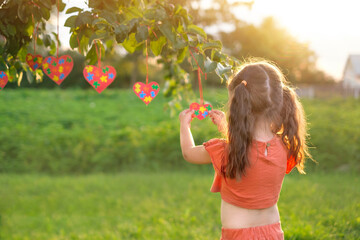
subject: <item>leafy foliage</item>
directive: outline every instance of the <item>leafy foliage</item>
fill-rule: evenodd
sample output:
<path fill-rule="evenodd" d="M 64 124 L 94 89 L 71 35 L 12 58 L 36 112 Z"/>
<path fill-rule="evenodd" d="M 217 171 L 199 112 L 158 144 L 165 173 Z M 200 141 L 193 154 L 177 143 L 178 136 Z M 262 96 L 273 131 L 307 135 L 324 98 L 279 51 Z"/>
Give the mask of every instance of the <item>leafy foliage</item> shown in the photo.
<path fill-rule="evenodd" d="M 219 77 L 227 79 L 234 68 L 238 65 L 238 61 L 221 52 L 222 46 L 221 42 L 210 38 L 201 27 L 194 24 L 188 11 L 180 5 L 173 5 L 167 1 L 151 0 L 153 1 L 88 0 L 88 11 L 77 7 L 70 8 L 65 12 L 72 15 L 65 21 L 65 26 L 70 28 L 71 35 L 69 43 L 71 48 L 78 48 L 80 52 L 84 53 L 89 64 L 94 64 L 97 60 L 96 48 L 95 43 L 99 45 L 104 54 L 114 53 L 114 48 L 120 46 L 129 53 L 137 51 L 144 51 L 146 41 L 148 42 L 150 54 L 158 57 L 158 63 L 163 65 L 167 71 L 165 78 L 166 82 L 165 86 L 173 86 L 171 89 L 165 87 L 165 95 L 169 96 L 173 95 L 180 97 L 179 93 L 191 88 L 184 86 L 190 84 L 186 80 L 189 69 L 195 70 L 198 64 L 204 72 L 215 72 Z M 46 34 L 45 23 L 50 17 L 51 10 L 57 7 L 56 0 L 35 1 L 25 0 L 3 2 L 0 12 L 0 34 L 6 38 L 0 50 L 2 54 L 0 70 L 5 70 L 10 76 L 10 82 L 19 77 L 20 84 L 20 73 L 25 72 L 28 76 L 28 80 L 32 79 L 34 74 L 24 62 L 28 44 L 34 40 L 32 36 L 36 23 L 41 23 L 38 32 L 40 36 L 37 42 L 51 48 L 53 54 L 55 49 L 55 43 L 49 34 Z M 191 53 L 196 57 L 197 65 L 193 59 L 190 63 L 192 68 L 188 68 L 186 62 L 192 58 Z M 65 4 L 60 0 L 58 10 L 63 11 Z M 55 40 L 57 36 L 54 32 Z"/>

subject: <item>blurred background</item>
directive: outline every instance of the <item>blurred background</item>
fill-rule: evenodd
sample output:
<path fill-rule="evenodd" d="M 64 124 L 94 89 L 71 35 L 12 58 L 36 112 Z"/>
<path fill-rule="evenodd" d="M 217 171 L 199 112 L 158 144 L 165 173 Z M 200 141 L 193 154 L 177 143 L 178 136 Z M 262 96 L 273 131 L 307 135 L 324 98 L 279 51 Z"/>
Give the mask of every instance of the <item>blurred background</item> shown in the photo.
<path fill-rule="evenodd" d="M 129 54 L 122 50 L 102 61 L 116 67 L 117 79 L 101 94 L 96 93 L 84 79 L 82 71 L 86 63 L 85 58 L 76 51 L 70 50 L 68 29 L 62 26 L 68 16 L 60 16 L 61 54 L 70 54 L 74 60 L 74 69 L 60 87 L 45 76 L 41 85 L 22 80 L 20 89 L 15 82 L 9 83 L 0 94 L 0 233 L 1 239 L 216 239 L 220 236 L 219 197 L 209 193 L 213 171 L 212 166 L 195 166 L 183 161 L 180 147 L 177 115 L 181 109 L 171 107 L 171 98 L 161 93 L 146 107 L 132 91 L 133 83 L 146 80 L 145 58 L 141 52 Z M 286 239 L 360 239 L 359 199 L 360 147 L 360 31 L 355 27 L 360 20 L 360 3 L 352 0 L 336 1 L 257 0 L 253 1 L 218 0 L 170 0 L 175 4 L 181 4 L 193 17 L 194 23 L 204 28 L 208 36 L 222 41 L 224 52 L 242 61 L 252 57 L 269 59 L 279 66 L 299 95 L 308 121 L 310 151 L 315 161 L 308 160 L 306 164 L 307 176 L 301 176 L 294 170 L 285 180 L 279 204 Z M 203 81 L 204 98 L 216 108 L 224 110 L 227 100 L 226 84 L 216 75 L 209 74 L 208 79 Z M 221 137 L 209 119 L 199 121 L 195 119 L 191 125 L 196 144 L 201 144 L 211 138 Z M 163 85 L 165 71 L 151 57 L 149 79 Z M 186 98 L 195 101 L 199 98 L 195 72 L 190 74 L 193 90 Z M 65 1 L 67 9 L 75 6 L 86 9 L 87 1 Z M 47 49 L 38 49 L 45 54 Z M 184 106 L 189 103 L 183 98 Z M 50 23 L 57 21 L 52 17 Z"/>

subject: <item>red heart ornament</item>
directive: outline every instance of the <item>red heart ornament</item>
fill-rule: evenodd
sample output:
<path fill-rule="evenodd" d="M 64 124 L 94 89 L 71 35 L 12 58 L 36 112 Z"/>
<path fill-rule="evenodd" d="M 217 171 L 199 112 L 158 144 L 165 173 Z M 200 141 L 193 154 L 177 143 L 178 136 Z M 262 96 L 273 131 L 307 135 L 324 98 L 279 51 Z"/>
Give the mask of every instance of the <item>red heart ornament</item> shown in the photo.
<path fill-rule="evenodd" d="M 8 82 L 8 78 L 7 74 L 3 71 L 0 71 L 0 91 L 3 90 L 3 89 Z"/>
<path fill-rule="evenodd" d="M 88 83 L 99 93 L 100 93 L 110 85 L 114 80 L 116 76 L 116 70 L 111 66 L 106 66 L 101 68 L 91 65 L 89 65 L 84 68 L 83 73 L 84 76 Z"/>
<path fill-rule="evenodd" d="M 39 68 L 42 64 L 43 58 L 41 55 L 33 55 L 29 53 L 26 56 L 26 61 L 30 68 L 34 71 Z"/>
<path fill-rule="evenodd" d="M 191 109 L 189 110 L 195 110 L 194 114 L 192 114 L 192 118 L 196 117 L 197 118 L 200 120 L 201 120 L 208 116 L 210 111 L 212 110 L 212 106 L 209 104 L 201 104 L 203 105 L 196 103 L 192 103 L 189 108 Z"/>
<path fill-rule="evenodd" d="M 56 58 L 52 56 L 46 57 L 44 60 L 42 65 L 44 73 L 56 83 L 59 85 L 61 84 L 63 80 L 67 77 L 72 70 L 73 66 L 73 60 L 70 55 L 66 55 Z"/>
<path fill-rule="evenodd" d="M 147 105 L 154 99 L 160 90 L 159 84 L 156 82 L 151 82 L 147 84 L 145 84 L 141 82 L 134 83 L 133 90 L 138 97 Z"/>

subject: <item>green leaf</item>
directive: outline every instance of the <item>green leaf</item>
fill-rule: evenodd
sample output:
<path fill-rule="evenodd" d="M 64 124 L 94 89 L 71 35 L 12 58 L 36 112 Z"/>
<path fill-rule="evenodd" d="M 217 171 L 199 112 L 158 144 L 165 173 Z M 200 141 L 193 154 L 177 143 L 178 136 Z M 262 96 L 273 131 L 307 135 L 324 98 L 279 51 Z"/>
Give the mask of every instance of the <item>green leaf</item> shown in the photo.
<path fill-rule="evenodd" d="M 46 34 L 44 34 L 43 37 L 43 42 L 46 47 L 49 47 L 51 45 L 52 41 L 50 35 Z"/>
<path fill-rule="evenodd" d="M 70 36 L 69 44 L 72 49 L 79 47 L 78 44 L 79 46 L 78 41 L 78 35 L 74 33 Z"/>
<path fill-rule="evenodd" d="M 16 27 L 13 25 L 9 25 L 11 24 L 7 25 L 7 30 L 10 35 L 13 36 L 16 34 Z"/>
<path fill-rule="evenodd" d="M 144 14 L 145 18 L 149 19 L 150 20 L 162 21 L 166 19 L 167 18 L 167 14 L 165 9 L 160 6 L 157 8 L 155 8 L 147 9 Z"/>
<path fill-rule="evenodd" d="M 201 28 L 195 25 L 188 25 L 187 27 L 187 31 L 194 34 L 198 34 L 204 38 L 205 38 L 206 40 L 207 36 L 204 30 Z"/>
<path fill-rule="evenodd" d="M 77 17 L 75 21 L 75 27 L 81 27 L 79 26 L 84 25 L 88 24 L 91 25 L 93 18 L 90 12 L 86 11 L 87 12 L 81 12 Z"/>
<path fill-rule="evenodd" d="M 176 37 L 175 32 L 174 32 L 171 24 L 167 21 L 163 22 L 163 23 L 158 25 L 159 30 L 160 30 L 165 37 L 172 42 L 175 43 L 176 39 Z"/>
<path fill-rule="evenodd" d="M 42 16 L 45 20 L 49 20 L 50 18 L 50 13 L 49 9 L 45 8 L 41 8 L 41 12 Z"/>
<path fill-rule="evenodd" d="M 34 21 L 37 22 L 41 21 L 42 19 L 42 14 L 41 9 L 37 7 L 33 7 L 32 13 L 34 17 Z"/>
<path fill-rule="evenodd" d="M 33 82 L 34 77 L 32 72 L 30 68 L 28 67 L 26 67 L 26 73 L 27 79 L 30 84 Z"/>
<path fill-rule="evenodd" d="M 26 23 L 28 18 L 28 14 L 26 12 L 27 8 L 27 4 L 23 3 L 21 4 L 19 4 L 17 14 L 20 20 L 24 23 Z"/>
<path fill-rule="evenodd" d="M 192 70 L 196 70 L 198 67 L 198 66 L 202 69 L 204 69 L 204 56 L 202 54 L 193 52 L 191 56 L 191 60 Z M 195 61 L 194 59 L 195 57 Z"/>
<path fill-rule="evenodd" d="M 52 5 L 51 4 L 51 0 L 42 0 L 38 2 L 40 3 L 39 4 L 44 6 L 46 9 L 51 10 Z M 42 7 L 41 9 L 43 9 Z"/>
<path fill-rule="evenodd" d="M 167 40 L 164 36 L 160 36 L 156 41 L 151 41 L 150 44 L 150 48 L 154 55 L 156 56 L 160 55 L 162 50 L 164 46 L 167 42 Z"/>
<path fill-rule="evenodd" d="M 129 29 L 126 25 L 121 25 L 123 24 L 116 26 L 115 29 L 115 33 L 116 41 L 119 43 L 121 43 L 127 38 Z"/>
<path fill-rule="evenodd" d="M 177 63 L 179 63 L 183 62 L 183 61 L 187 55 L 188 53 L 188 47 L 183 48 L 181 51 L 178 52 L 177 57 Z"/>
<path fill-rule="evenodd" d="M 72 8 L 67 9 L 66 14 L 68 14 L 76 12 L 80 12 L 83 10 L 81 8 L 75 7 L 70 7 Z"/>
<path fill-rule="evenodd" d="M 217 63 L 212 61 L 207 57 L 204 64 L 204 71 L 205 73 L 209 73 L 213 71 L 217 68 Z"/>
<path fill-rule="evenodd" d="M 203 44 L 202 46 L 202 50 L 211 49 L 220 49 L 221 51 L 222 45 L 221 41 L 216 40 L 216 41 L 211 40 L 208 42 Z"/>
<path fill-rule="evenodd" d="M 65 22 L 64 26 L 72 28 L 75 28 L 75 23 L 78 16 L 70 16 Z"/>
<path fill-rule="evenodd" d="M 88 65 L 92 65 L 96 63 L 97 61 L 97 57 L 96 48 L 94 44 L 93 44 L 89 51 L 88 52 L 86 56 L 86 60 L 90 60 L 88 64 Z"/>
<path fill-rule="evenodd" d="M 177 49 L 182 49 L 186 47 L 187 45 L 187 44 L 181 37 L 177 37 L 176 40 L 175 45 L 174 43 L 174 48 Z"/>
<path fill-rule="evenodd" d="M 227 81 L 228 80 L 228 76 L 227 74 L 231 72 L 231 66 L 228 66 L 224 67 L 221 63 L 217 63 L 217 67 L 216 67 L 215 71 L 218 76 L 223 79 L 224 77 Z"/>
<path fill-rule="evenodd" d="M 138 42 L 142 42 L 147 39 L 149 34 L 147 26 L 142 26 L 138 28 L 135 37 L 137 41 Z"/>
<path fill-rule="evenodd" d="M 128 8 L 124 8 L 123 11 L 124 9 L 126 19 L 129 20 L 136 18 L 142 18 L 143 16 L 141 12 L 140 12 L 138 8 L 134 7 L 130 7 Z"/>
<path fill-rule="evenodd" d="M 59 3 L 59 11 L 61 12 L 65 9 L 66 5 L 66 4 L 61 1 Z"/>
<path fill-rule="evenodd" d="M 135 37 L 135 33 L 131 33 L 128 37 L 122 44 L 122 45 L 125 49 L 126 50 L 130 53 L 133 53 L 136 49 L 136 48 L 141 45 L 137 42 Z"/>

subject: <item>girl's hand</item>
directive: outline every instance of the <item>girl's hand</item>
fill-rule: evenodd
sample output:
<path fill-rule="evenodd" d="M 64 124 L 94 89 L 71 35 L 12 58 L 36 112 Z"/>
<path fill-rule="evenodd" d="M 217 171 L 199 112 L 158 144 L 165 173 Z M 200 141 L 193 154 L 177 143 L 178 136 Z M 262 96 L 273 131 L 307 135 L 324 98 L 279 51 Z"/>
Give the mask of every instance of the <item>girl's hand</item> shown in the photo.
<path fill-rule="evenodd" d="M 218 127 L 218 131 L 224 133 L 226 133 L 227 129 L 227 123 L 225 113 L 219 110 L 214 110 L 210 111 L 209 115 L 213 123 Z"/>
<path fill-rule="evenodd" d="M 185 126 L 190 127 L 191 124 L 190 124 L 192 120 L 192 115 L 194 112 L 194 110 L 187 109 L 183 111 L 179 114 L 179 116 L 180 124 Z"/>

